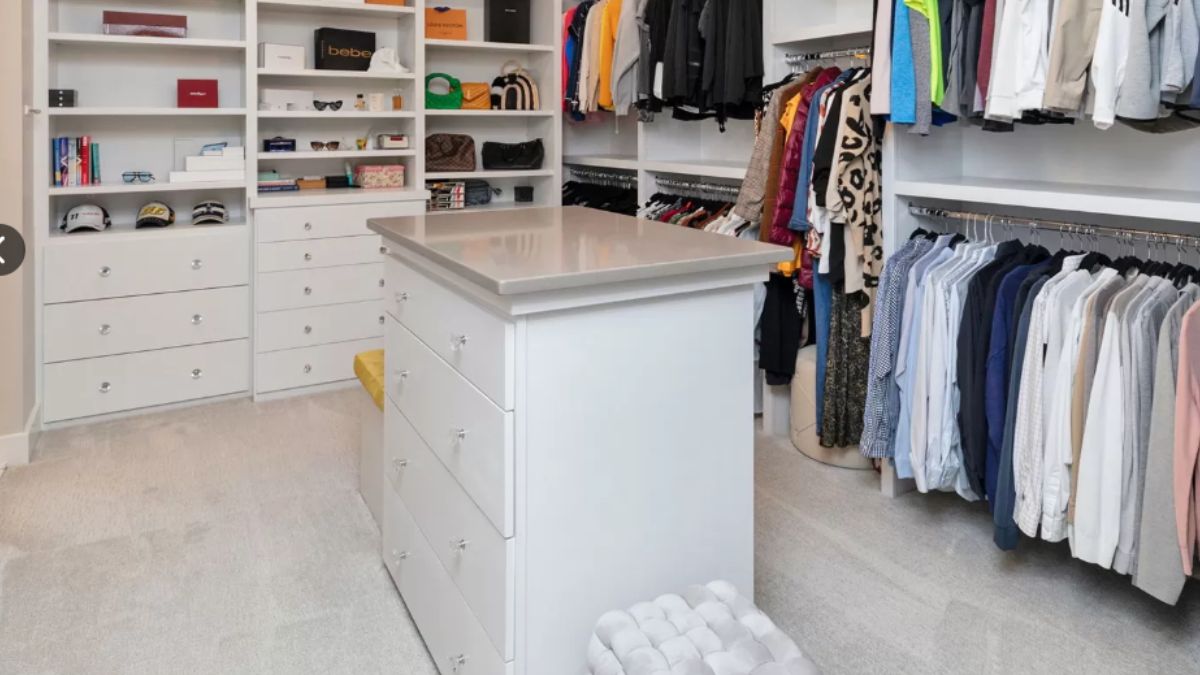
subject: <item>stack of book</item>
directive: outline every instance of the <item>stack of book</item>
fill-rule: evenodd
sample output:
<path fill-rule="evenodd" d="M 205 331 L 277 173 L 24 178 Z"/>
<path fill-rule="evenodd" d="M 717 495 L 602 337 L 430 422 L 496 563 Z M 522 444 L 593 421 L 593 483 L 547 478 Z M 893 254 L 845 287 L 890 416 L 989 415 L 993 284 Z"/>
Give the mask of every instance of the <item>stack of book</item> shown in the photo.
<path fill-rule="evenodd" d="M 220 181 L 245 181 L 245 148 L 240 146 L 206 147 L 199 156 L 186 156 L 184 171 L 170 171 L 170 183 L 198 183 Z"/>
<path fill-rule="evenodd" d="M 100 163 L 99 144 L 91 142 L 91 136 L 63 137 L 52 139 L 52 186 L 57 187 L 73 187 L 100 184 Z"/>
<path fill-rule="evenodd" d="M 296 191 L 300 189 L 297 183 L 296 179 L 282 177 L 275 171 L 266 171 L 260 173 L 258 179 L 258 193 Z"/>

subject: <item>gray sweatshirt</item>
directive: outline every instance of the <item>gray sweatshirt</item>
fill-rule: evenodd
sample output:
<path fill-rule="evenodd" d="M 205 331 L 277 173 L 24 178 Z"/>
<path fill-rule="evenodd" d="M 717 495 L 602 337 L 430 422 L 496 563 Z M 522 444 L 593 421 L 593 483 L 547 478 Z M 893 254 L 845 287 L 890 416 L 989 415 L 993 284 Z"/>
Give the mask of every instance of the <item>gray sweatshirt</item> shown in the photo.
<path fill-rule="evenodd" d="M 1162 58 L 1161 48 L 1167 0 L 1129 0 L 1130 31 L 1128 59 L 1118 94 L 1116 113 L 1118 117 L 1140 120 L 1153 120 L 1159 117 L 1162 83 Z"/>

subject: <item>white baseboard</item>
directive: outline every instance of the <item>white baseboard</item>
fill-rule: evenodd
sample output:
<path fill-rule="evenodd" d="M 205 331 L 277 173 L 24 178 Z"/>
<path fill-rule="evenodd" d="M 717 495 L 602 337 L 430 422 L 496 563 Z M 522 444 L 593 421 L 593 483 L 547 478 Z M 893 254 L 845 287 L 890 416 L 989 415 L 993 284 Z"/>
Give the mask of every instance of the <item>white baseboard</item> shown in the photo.
<path fill-rule="evenodd" d="M 23 431 L 11 434 L 0 436 L 0 467 L 20 466 L 28 464 L 33 450 L 40 435 L 40 427 L 38 420 L 41 406 L 36 406 L 30 413 Z"/>

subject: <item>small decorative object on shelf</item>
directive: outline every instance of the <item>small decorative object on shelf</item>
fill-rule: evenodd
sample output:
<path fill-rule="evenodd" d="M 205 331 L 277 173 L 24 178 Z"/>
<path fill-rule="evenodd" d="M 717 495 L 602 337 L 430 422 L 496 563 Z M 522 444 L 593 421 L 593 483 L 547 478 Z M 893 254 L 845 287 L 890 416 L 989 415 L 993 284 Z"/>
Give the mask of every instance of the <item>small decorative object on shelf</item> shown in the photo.
<path fill-rule="evenodd" d="M 404 74 L 410 72 L 408 68 L 400 64 L 396 50 L 388 47 L 379 47 L 372 57 L 369 69 L 370 72 L 388 72 Z"/>
<path fill-rule="evenodd" d="M 266 111 L 297 111 L 306 110 L 310 104 L 315 105 L 315 94 L 312 90 L 281 89 L 263 88 L 259 96 L 259 110 Z"/>
<path fill-rule="evenodd" d="M 467 40 L 467 15 L 466 10 L 447 7 L 432 7 L 425 10 L 425 24 L 426 38 L 431 39 L 458 40 Z"/>
<path fill-rule="evenodd" d="M 343 106 L 343 101 L 341 100 L 322 101 L 314 99 L 312 102 L 313 107 L 318 111 L 324 111 L 327 109 L 331 111 L 340 111 Z"/>
<path fill-rule="evenodd" d="M 362 111 L 366 111 L 366 104 L 364 94 L 360 93 L 356 95 L 356 99 L 354 104 L 355 110 Z"/>
<path fill-rule="evenodd" d="M 410 145 L 408 134 L 398 133 L 392 133 L 390 134 L 378 134 L 376 138 L 377 148 L 382 150 L 395 149 L 408 149 Z"/>
<path fill-rule="evenodd" d="M 337 151 L 340 147 L 340 141 L 333 140 L 329 141 L 312 141 L 309 146 L 315 151 Z"/>
<path fill-rule="evenodd" d="M 91 141 L 91 136 L 74 137 L 60 137 L 52 140 L 52 184 L 56 187 L 71 187 L 86 186 L 100 183 L 99 146 Z"/>
<path fill-rule="evenodd" d="M 296 185 L 300 190 L 321 189 L 325 189 L 327 185 L 326 177 L 316 176 L 307 176 L 296 180 Z"/>
<path fill-rule="evenodd" d="M 78 105 L 77 100 L 77 94 L 76 90 L 70 89 L 49 89 L 49 107 L 56 108 L 62 108 L 75 107 Z"/>
<path fill-rule="evenodd" d="M 152 172 L 144 171 L 126 171 L 122 173 L 122 179 L 125 184 L 148 184 L 156 182 L 156 178 Z"/>
<path fill-rule="evenodd" d="M 464 182 L 458 181 L 446 181 L 442 182 L 426 182 L 426 188 L 430 193 L 430 198 L 427 203 L 427 210 L 432 211 L 464 209 L 465 203 L 465 195 L 466 187 Z"/>
<path fill-rule="evenodd" d="M 263 148 L 264 152 L 292 152 L 296 151 L 296 140 L 277 136 L 263 141 Z"/>
<path fill-rule="evenodd" d="M 259 67 L 267 69 L 293 71 L 305 69 L 306 51 L 304 46 L 267 43 L 259 43 Z"/>
<path fill-rule="evenodd" d="M 530 0 L 489 0 L 484 4 L 485 16 L 485 40 L 495 42 L 530 44 Z"/>
<path fill-rule="evenodd" d="M 368 149 L 369 139 L 368 137 L 359 137 L 355 139 L 356 149 L 359 151 L 364 151 Z"/>
<path fill-rule="evenodd" d="M 136 229 L 149 228 L 158 228 L 170 226 L 175 223 L 175 212 L 170 206 L 163 202 L 159 201 L 153 201 L 146 204 L 139 209 L 135 226 Z"/>
<path fill-rule="evenodd" d="M 94 204 L 82 204 L 71 209 L 65 214 L 59 227 L 60 231 L 68 234 L 84 230 L 101 232 L 111 227 L 111 219 L 106 209 Z"/>
<path fill-rule="evenodd" d="M 392 96 L 392 111 L 398 111 L 403 110 L 403 96 L 398 89 Z"/>
<path fill-rule="evenodd" d="M 514 186 L 514 198 L 517 203 L 530 203 L 534 201 L 534 188 L 531 186 Z"/>
<path fill-rule="evenodd" d="M 355 184 L 365 189 L 393 189 L 405 187 L 405 167 L 401 165 L 359 165 L 354 170 L 354 176 Z"/>
<path fill-rule="evenodd" d="M 333 189 L 336 188 L 349 188 L 353 186 L 349 178 L 345 175 L 333 175 L 325 177 L 327 188 Z"/>
<path fill-rule="evenodd" d="M 299 190 L 296 179 L 285 178 L 281 176 L 275 171 L 267 171 L 259 173 L 257 189 L 259 193 L 294 191 Z"/>
<path fill-rule="evenodd" d="M 177 84 L 177 108 L 219 108 L 218 81 L 214 79 L 178 79 Z"/>
<path fill-rule="evenodd" d="M 382 112 L 386 110 L 385 106 L 386 98 L 385 94 L 376 92 L 368 95 L 367 100 L 367 109 L 371 112 Z"/>
<path fill-rule="evenodd" d="M 368 71 L 376 48 L 376 34 L 371 32 L 323 27 L 315 31 L 316 53 L 315 68 L 319 70 L 335 70 Z"/>
<path fill-rule="evenodd" d="M 113 35 L 186 38 L 188 22 L 187 16 L 139 12 L 103 10 L 103 34 Z"/>
<path fill-rule="evenodd" d="M 223 202 L 212 200 L 206 200 L 196 205 L 192 211 L 192 225 L 223 224 L 228 222 L 229 218 L 227 209 Z"/>

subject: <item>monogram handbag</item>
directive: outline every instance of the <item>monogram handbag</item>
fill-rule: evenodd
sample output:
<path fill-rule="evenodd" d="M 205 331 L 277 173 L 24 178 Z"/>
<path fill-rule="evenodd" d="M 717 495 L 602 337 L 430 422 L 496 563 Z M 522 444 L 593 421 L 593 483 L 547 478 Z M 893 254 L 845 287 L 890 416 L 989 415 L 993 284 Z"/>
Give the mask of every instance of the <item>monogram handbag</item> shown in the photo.
<path fill-rule="evenodd" d="M 503 110 L 540 110 L 540 97 L 538 87 L 531 74 L 523 68 L 515 61 L 508 61 L 502 68 L 502 74 L 493 81 L 491 87 L 492 108 Z"/>
<path fill-rule="evenodd" d="M 475 142 L 471 136 L 462 134 L 437 133 L 426 137 L 426 167 L 428 171 L 463 172 L 475 171 L 476 167 Z"/>
<path fill-rule="evenodd" d="M 544 158 L 544 147 L 541 138 L 530 141 L 515 143 L 485 142 L 483 146 L 482 159 L 484 170 L 535 170 L 541 168 Z"/>
<path fill-rule="evenodd" d="M 489 85 L 485 83 L 476 83 L 462 83 L 462 109 L 477 110 L 487 110 L 491 109 L 491 91 Z"/>
<path fill-rule="evenodd" d="M 426 90 L 425 94 L 426 108 L 436 110 L 456 110 L 462 108 L 463 100 L 463 87 L 460 81 L 447 74 L 441 73 L 432 73 L 426 76 L 425 83 Z M 434 92 L 430 85 L 436 80 L 444 80 L 447 84 L 447 93 Z"/>

